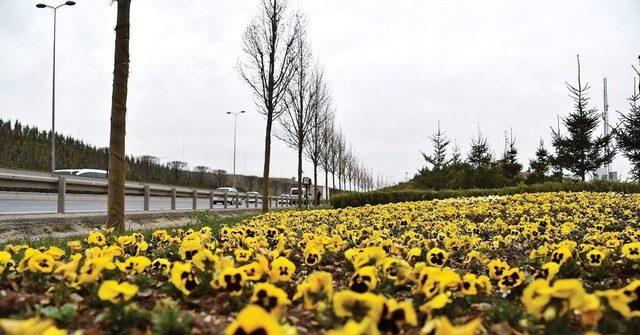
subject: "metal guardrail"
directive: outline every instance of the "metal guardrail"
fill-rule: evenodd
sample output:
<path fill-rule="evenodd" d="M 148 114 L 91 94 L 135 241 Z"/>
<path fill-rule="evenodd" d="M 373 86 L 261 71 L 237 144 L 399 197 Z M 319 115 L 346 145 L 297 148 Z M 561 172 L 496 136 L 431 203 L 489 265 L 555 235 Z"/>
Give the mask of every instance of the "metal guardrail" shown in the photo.
<path fill-rule="evenodd" d="M 38 192 L 57 193 L 57 213 L 65 214 L 65 197 L 66 193 L 89 194 L 107 194 L 107 180 L 69 176 L 17 174 L 19 173 L 0 172 L 0 189 L 17 189 Z M 240 204 L 243 200 L 245 208 L 249 208 L 252 199 L 254 208 L 258 208 L 258 204 L 263 198 L 256 195 L 251 196 L 246 193 L 239 192 L 235 193 L 221 192 L 210 190 L 134 182 L 126 181 L 125 186 L 126 195 L 144 196 L 143 210 L 149 211 L 150 196 L 165 196 L 171 198 L 171 210 L 176 211 L 176 198 L 192 198 L 192 210 L 198 210 L 197 204 L 198 198 L 209 198 L 209 209 L 214 209 L 214 203 L 222 202 L 226 210 L 231 203 L 236 208 L 240 208 Z M 269 196 L 269 208 L 291 207 L 290 196 Z"/>

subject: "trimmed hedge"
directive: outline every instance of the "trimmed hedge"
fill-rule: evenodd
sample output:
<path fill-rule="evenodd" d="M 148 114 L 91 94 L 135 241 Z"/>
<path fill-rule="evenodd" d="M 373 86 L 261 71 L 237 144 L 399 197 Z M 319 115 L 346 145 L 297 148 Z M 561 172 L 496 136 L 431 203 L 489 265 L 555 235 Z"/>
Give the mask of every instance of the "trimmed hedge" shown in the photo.
<path fill-rule="evenodd" d="M 640 184 L 633 182 L 618 182 L 597 180 L 589 182 L 576 181 L 552 182 L 530 185 L 523 185 L 494 189 L 438 190 L 410 190 L 378 191 L 362 193 L 342 193 L 331 198 L 331 203 L 334 208 L 356 207 L 360 206 L 416 201 L 462 197 L 470 197 L 496 195 L 509 195 L 523 193 L 558 192 L 582 192 L 580 191 L 598 192 L 640 193 Z"/>

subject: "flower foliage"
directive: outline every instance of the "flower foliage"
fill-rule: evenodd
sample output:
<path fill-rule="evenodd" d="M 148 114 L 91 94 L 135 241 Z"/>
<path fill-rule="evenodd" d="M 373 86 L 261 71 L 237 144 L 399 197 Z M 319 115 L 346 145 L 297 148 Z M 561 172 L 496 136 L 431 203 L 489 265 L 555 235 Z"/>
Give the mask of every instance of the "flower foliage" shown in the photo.
<path fill-rule="evenodd" d="M 40 304 L 65 304 L 73 297 L 86 297 L 78 309 L 80 316 L 63 324 L 45 318 L 32 308 L 9 314 L 0 302 L 0 325 L 5 333 L 57 331 L 59 325 L 76 331 L 87 328 L 122 329 L 135 328 L 142 333 L 160 329 L 195 333 L 262 334 L 326 333 L 331 334 L 411 334 L 548 333 L 632 333 L 640 323 L 640 196 L 612 193 L 567 193 L 557 192 L 426 201 L 333 210 L 287 211 L 264 214 L 230 226 L 158 230 L 115 237 L 110 231 L 97 231 L 61 246 L 6 245 L 0 253 L 0 290 L 36 294 L 59 292 L 57 300 Z M 96 325 L 80 321 L 87 310 L 102 308 L 106 311 Z"/>

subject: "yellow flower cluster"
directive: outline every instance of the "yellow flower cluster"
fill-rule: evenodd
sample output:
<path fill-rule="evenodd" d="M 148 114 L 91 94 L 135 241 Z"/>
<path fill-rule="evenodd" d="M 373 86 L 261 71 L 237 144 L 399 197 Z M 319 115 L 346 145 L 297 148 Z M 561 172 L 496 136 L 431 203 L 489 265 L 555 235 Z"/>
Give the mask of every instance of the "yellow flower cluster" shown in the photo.
<path fill-rule="evenodd" d="M 567 319 L 572 332 L 606 332 L 616 320 L 613 332 L 631 331 L 631 320 L 640 316 L 640 196 L 612 193 L 542 193 L 498 197 L 466 198 L 371 206 L 336 210 L 286 211 L 265 214 L 232 226 L 195 229 L 157 230 L 149 235 L 137 233 L 116 237 L 96 230 L 84 240 L 70 241 L 66 247 L 33 248 L 25 245 L 8 245 L 0 253 L 0 276 L 18 275 L 44 278 L 52 283 L 61 282 L 71 290 L 97 293 L 99 299 L 114 305 L 134 303 L 139 290 L 132 282 L 140 277 L 150 278 L 158 290 L 169 288 L 184 300 L 212 296 L 221 297 L 236 306 L 222 312 L 235 316 L 234 321 L 224 326 L 227 334 L 294 334 L 301 326 L 307 330 L 310 324 L 329 334 L 397 334 L 405 332 L 428 334 L 473 334 L 493 331 L 496 324 L 522 332 L 536 332 L 550 324 L 558 327 Z M 610 319 L 606 327 L 600 327 L 604 316 Z M 295 318 L 287 317 L 288 313 L 297 313 Z"/>

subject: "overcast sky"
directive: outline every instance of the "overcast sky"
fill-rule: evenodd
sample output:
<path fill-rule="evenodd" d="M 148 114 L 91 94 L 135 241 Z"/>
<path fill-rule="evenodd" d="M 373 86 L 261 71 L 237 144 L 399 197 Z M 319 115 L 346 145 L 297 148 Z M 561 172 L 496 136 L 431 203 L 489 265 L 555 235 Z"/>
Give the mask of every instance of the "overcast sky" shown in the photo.
<path fill-rule="evenodd" d="M 550 126 L 556 125 L 556 115 L 566 116 L 573 108 L 564 81 L 576 82 L 575 55 L 580 53 L 584 80 L 591 83 L 592 104 L 602 111 L 602 77 L 608 77 L 610 110 L 627 111 L 634 78 L 631 66 L 640 54 L 640 0 L 513 1 L 339 0 L 292 0 L 291 9 L 299 8 L 308 15 L 310 41 L 315 55 L 323 65 L 336 103 L 338 120 L 358 157 L 374 170 L 390 180 L 400 180 L 423 165 L 420 151 L 430 150 L 428 139 L 439 119 L 443 129 L 466 152 L 479 124 L 497 156 L 503 152 L 505 130 L 512 128 L 523 164 L 532 156 L 541 137 L 550 148 Z M 256 113 L 251 94 L 233 66 L 241 55 L 241 34 L 258 9 L 258 0 L 133 0 L 131 12 L 131 64 L 128 107 L 127 154 L 151 154 L 167 160 L 183 160 L 193 165 L 232 170 L 233 121 L 225 111 L 248 110 L 238 120 L 238 173 L 262 174 L 264 142 L 264 120 Z M 108 145 L 116 6 L 108 0 L 77 0 L 77 5 L 58 11 L 57 130 L 99 146 Z M 35 8 L 36 0 L 0 0 L 0 117 L 50 129 L 52 12 Z M 274 138 L 272 176 L 289 177 L 295 175 L 296 153 Z M 626 179 L 630 167 L 625 159 L 618 157 L 613 166 Z M 305 165 L 305 175 L 311 175 L 311 168 Z"/>

